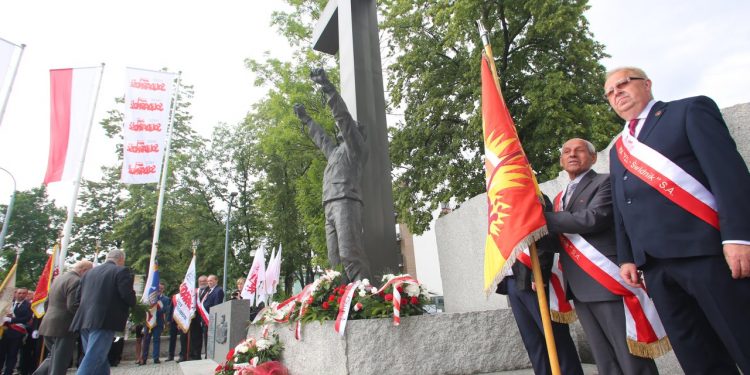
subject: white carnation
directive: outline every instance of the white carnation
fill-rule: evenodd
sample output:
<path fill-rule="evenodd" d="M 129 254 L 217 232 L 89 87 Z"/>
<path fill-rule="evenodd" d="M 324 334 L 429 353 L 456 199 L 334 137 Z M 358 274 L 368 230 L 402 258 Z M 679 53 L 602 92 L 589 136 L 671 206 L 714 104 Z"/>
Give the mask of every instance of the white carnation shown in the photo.
<path fill-rule="evenodd" d="M 358 294 L 359 294 L 360 297 L 365 297 L 366 295 L 366 291 L 364 290 L 360 290 Z"/>
<path fill-rule="evenodd" d="M 409 297 L 415 297 L 419 295 L 421 291 L 419 286 L 415 284 L 406 284 L 408 285 L 404 288 L 406 292 Z"/>
<path fill-rule="evenodd" d="M 272 346 L 272 342 L 270 340 L 264 339 L 259 339 L 256 344 L 258 350 L 265 350 L 271 347 Z"/>
<path fill-rule="evenodd" d="M 247 353 L 249 350 L 249 346 L 244 343 L 240 343 L 235 349 L 235 352 L 242 353 Z"/>

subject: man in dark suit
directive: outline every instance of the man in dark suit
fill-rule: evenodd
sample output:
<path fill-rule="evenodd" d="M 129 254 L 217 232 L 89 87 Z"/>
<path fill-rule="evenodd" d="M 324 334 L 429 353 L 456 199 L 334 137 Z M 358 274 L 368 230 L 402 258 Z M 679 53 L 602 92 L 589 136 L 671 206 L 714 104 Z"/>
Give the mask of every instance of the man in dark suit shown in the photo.
<path fill-rule="evenodd" d="M 187 337 L 185 333 L 183 333 L 174 318 L 174 311 L 176 304 L 176 299 L 179 296 L 175 294 L 171 300 L 170 307 L 167 317 L 169 328 L 169 344 L 168 355 L 166 361 L 170 361 L 174 360 L 178 336 L 180 343 L 180 350 L 178 353 L 178 362 L 183 361 L 187 358 L 185 352 L 187 348 Z"/>
<path fill-rule="evenodd" d="M 224 293 L 223 288 L 217 285 L 218 281 L 218 277 L 215 275 L 209 275 L 207 279 L 208 287 L 204 297 L 202 300 L 203 307 L 205 308 L 206 312 L 210 313 L 210 309 L 214 306 L 220 304 L 224 302 Z M 207 344 L 207 331 L 208 327 L 204 325 L 204 334 L 203 339 L 204 351 Z"/>
<path fill-rule="evenodd" d="M 144 327 L 144 335 L 142 339 L 142 350 L 141 361 L 138 365 L 143 365 L 147 363 L 149 348 L 152 340 L 153 342 L 152 353 L 152 357 L 155 364 L 160 363 L 159 355 L 160 349 L 161 333 L 163 332 L 166 321 L 166 317 L 167 313 L 171 314 L 171 300 L 163 294 L 165 288 L 164 284 L 160 282 L 159 285 L 159 291 L 156 315 L 156 325 L 151 329 Z"/>
<path fill-rule="evenodd" d="M 654 101 L 651 91 L 652 82 L 640 68 L 619 68 L 607 74 L 604 93 L 613 109 L 627 124 L 611 153 L 610 166 L 619 262 L 622 276 L 632 287 L 641 285 L 638 268 L 642 269 L 649 293 L 653 298 L 679 361 L 686 373 L 738 374 L 737 366 L 746 374 L 750 374 L 750 326 L 747 321 L 750 304 L 750 234 L 750 176 L 716 104 L 708 97 L 694 97 L 665 103 Z"/>
<path fill-rule="evenodd" d="M 200 312 L 196 311 L 191 322 L 189 330 L 189 340 L 188 344 L 189 348 L 189 360 L 200 360 L 204 341 L 204 336 L 207 331 L 207 327 L 204 327 Z M 197 303 L 202 303 L 206 297 L 208 290 L 208 278 L 204 275 L 199 275 L 198 280 Z"/>
<path fill-rule="evenodd" d="M 217 285 L 218 281 L 218 277 L 215 275 L 208 275 L 208 291 L 203 302 L 205 309 L 210 312 L 210 308 L 216 305 L 220 304 L 224 302 L 224 293 L 223 288 Z"/>
<path fill-rule="evenodd" d="M 532 270 L 519 260 L 512 265 L 512 274 L 505 277 L 498 285 L 496 292 L 507 295 L 523 342 L 535 374 L 540 375 L 552 374 L 549 362 L 549 355 L 547 349 L 540 308 L 535 287 L 532 287 L 533 275 Z M 552 327 L 561 373 L 568 375 L 582 375 L 583 371 L 578 354 L 570 333 L 568 324 L 552 321 Z M 554 244 L 548 236 L 538 241 L 540 266 L 545 286 L 548 286 L 554 259 Z"/>
<path fill-rule="evenodd" d="M 39 328 L 39 333 L 43 336 L 49 355 L 34 373 L 34 375 L 65 375 L 72 358 L 77 335 L 68 331 L 80 303 L 79 289 L 81 277 L 87 273 L 93 266 L 91 262 L 83 260 L 76 263 L 71 270 L 54 279 L 51 285 L 48 297 L 48 304 L 44 318 Z"/>
<path fill-rule="evenodd" d="M 4 332 L 0 341 L 0 370 L 4 368 L 3 375 L 12 375 L 17 362 L 18 352 L 23 340 L 27 334 L 27 324 L 32 320 L 32 312 L 30 304 L 26 299 L 29 290 L 25 288 L 17 288 L 14 294 L 14 298 L 11 310 L 12 312 L 3 317 Z"/>
<path fill-rule="evenodd" d="M 548 229 L 555 233 L 579 234 L 601 255 L 613 264 L 617 264 L 616 240 L 615 240 L 611 191 L 611 186 L 608 174 L 599 174 L 591 169 L 597 158 L 594 145 L 584 139 L 574 138 L 564 143 L 561 149 L 560 164 L 570 177 L 570 182 L 560 196 L 556 212 L 545 212 Z M 599 373 L 604 374 L 630 374 L 634 375 L 659 374 L 654 360 L 634 356 L 629 351 L 626 334 L 626 320 L 622 296 L 616 295 L 591 276 L 567 251 L 560 251 L 560 260 L 564 274 L 565 286 L 567 298 L 574 301 L 575 309 L 590 345 Z"/>
<path fill-rule="evenodd" d="M 133 272 L 125 266 L 125 253 L 120 250 L 111 250 L 107 257 L 106 262 L 86 273 L 81 280 L 79 292 L 80 298 L 80 305 L 71 324 L 70 331 L 79 331 L 82 339 L 85 355 L 78 370 L 77 375 L 97 375 L 109 373 L 108 353 L 113 342 L 115 331 L 124 331 L 130 308 L 137 302 L 133 288 Z"/>

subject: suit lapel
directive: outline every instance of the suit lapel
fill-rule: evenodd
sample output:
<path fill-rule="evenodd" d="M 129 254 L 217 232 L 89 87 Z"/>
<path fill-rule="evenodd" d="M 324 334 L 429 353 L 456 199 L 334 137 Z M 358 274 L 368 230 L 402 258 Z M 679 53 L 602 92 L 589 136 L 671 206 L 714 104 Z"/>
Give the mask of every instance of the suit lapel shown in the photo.
<path fill-rule="evenodd" d="M 573 211 L 572 209 L 575 205 L 578 198 L 585 188 L 591 183 L 592 179 L 596 176 L 596 172 L 593 170 L 591 170 L 584 175 L 579 183 L 576 187 L 565 209 L 567 211 Z"/>
<path fill-rule="evenodd" d="M 666 111 L 667 104 L 660 101 L 656 102 L 650 111 L 639 134 L 637 138 L 640 142 L 647 138 L 651 131 L 653 130 L 660 119 L 662 114 Z"/>

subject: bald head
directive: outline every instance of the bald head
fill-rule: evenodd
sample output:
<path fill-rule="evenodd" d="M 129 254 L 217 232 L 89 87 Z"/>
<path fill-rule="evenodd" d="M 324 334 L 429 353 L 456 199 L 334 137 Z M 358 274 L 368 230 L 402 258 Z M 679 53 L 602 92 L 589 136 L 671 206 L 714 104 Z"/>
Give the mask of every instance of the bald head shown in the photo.
<path fill-rule="evenodd" d="M 83 276 L 86 272 L 93 268 L 93 263 L 89 261 L 85 260 L 81 260 L 72 266 L 72 270 L 78 274 L 79 276 Z"/>

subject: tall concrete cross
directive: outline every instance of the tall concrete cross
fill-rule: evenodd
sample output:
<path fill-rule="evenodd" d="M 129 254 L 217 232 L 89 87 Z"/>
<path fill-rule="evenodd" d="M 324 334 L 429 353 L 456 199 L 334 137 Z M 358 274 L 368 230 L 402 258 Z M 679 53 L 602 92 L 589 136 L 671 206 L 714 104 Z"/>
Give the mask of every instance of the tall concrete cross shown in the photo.
<path fill-rule="evenodd" d="M 369 151 L 362 182 L 364 213 L 363 219 L 365 248 L 374 276 L 390 273 L 400 274 L 399 265 L 402 261 L 395 233 L 395 214 L 392 194 L 391 163 L 389 158 L 383 82 L 378 32 L 376 0 L 329 0 L 313 32 L 313 49 L 333 55 L 339 53 L 341 85 L 341 95 L 353 117 L 367 128 L 367 143 Z"/>

